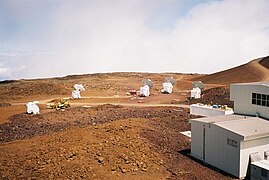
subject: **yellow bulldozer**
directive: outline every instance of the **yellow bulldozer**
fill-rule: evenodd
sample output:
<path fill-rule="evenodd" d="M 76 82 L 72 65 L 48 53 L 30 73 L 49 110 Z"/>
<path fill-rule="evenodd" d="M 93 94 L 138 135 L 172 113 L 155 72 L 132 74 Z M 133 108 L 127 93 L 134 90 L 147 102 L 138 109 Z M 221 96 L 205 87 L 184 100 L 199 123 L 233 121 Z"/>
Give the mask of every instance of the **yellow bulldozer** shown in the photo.
<path fill-rule="evenodd" d="M 60 109 L 65 109 L 71 107 L 71 106 L 68 100 L 70 99 L 68 98 L 64 98 L 58 101 L 52 102 L 54 103 L 47 104 L 47 108 L 51 109 L 62 110 Z"/>

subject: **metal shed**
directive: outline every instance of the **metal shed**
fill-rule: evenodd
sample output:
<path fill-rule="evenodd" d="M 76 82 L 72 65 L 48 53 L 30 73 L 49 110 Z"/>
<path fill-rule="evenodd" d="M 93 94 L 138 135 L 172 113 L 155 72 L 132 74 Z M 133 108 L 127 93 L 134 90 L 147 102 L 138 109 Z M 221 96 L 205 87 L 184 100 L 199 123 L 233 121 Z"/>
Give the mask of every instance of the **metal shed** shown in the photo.
<path fill-rule="evenodd" d="M 249 163 L 249 157 L 251 153 L 254 153 L 262 159 L 265 152 L 269 150 L 269 121 L 256 117 L 237 115 L 228 115 L 222 116 L 204 118 L 194 119 L 190 119 L 192 133 L 191 146 L 191 155 L 228 173 L 240 178 L 244 178 L 247 172 Z"/>

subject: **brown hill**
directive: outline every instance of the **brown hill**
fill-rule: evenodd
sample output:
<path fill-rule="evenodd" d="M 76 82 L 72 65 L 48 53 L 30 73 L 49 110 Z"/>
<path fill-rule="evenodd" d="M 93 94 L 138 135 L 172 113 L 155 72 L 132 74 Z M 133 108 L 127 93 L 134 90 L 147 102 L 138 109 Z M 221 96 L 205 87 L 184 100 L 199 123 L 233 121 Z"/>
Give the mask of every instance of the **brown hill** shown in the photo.
<path fill-rule="evenodd" d="M 232 83 L 254 82 L 261 81 L 268 81 L 269 79 L 269 57 L 264 57 L 266 58 L 261 58 L 250 61 L 250 62 L 237 67 L 232 68 L 230 69 L 215 73 L 192 79 L 194 81 L 201 81 L 207 84 L 216 84 L 229 85 Z"/>
<path fill-rule="evenodd" d="M 268 56 L 264 58 L 260 61 L 260 64 L 267 68 L 268 70 L 269 68 L 269 56 Z"/>

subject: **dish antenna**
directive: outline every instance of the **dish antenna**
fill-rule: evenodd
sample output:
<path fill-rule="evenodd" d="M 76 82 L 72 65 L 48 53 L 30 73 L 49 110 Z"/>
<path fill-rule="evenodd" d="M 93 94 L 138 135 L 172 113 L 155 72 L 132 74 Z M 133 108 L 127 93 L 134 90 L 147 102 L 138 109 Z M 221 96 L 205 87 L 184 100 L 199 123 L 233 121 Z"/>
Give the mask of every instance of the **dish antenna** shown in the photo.
<path fill-rule="evenodd" d="M 192 86 L 193 88 L 197 88 L 197 87 L 201 89 L 202 90 L 206 89 L 205 88 L 205 85 L 200 81 L 194 81 L 193 83 L 192 81 Z"/>
<path fill-rule="evenodd" d="M 85 89 L 83 85 L 81 84 L 76 84 L 73 86 L 76 91 L 85 91 Z"/>
<path fill-rule="evenodd" d="M 172 83 L 170 84 L 174 85 L 176 84 L 176 80 L 172 77 L 166 77 L 164 81 L 165 82 Z"/>
<path fill-rule="evenodd" d="M 150 89 L 153 87 L 153 82 L 149 79 L 144 79 L 142 82 L 143 85 L 145 85 L 143 86 L 148 85 Z"/>

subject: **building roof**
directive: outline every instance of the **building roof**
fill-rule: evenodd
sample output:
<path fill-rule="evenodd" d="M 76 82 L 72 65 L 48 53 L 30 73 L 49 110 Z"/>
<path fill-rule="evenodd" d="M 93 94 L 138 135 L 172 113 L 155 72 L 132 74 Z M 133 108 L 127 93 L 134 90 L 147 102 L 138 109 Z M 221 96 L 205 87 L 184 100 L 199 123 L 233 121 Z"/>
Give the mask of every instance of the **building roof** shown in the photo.
<path fill-rule="evenodd" d="M 193 104 L 189 106 L 192 107 L 197 107 L 203 109 L 209 109 L 215 111 L 232 111 L 233 113 L 233 109 L 229 108 L 227 109 L 217 108 L 213 108 L 213 106 L 209 106 L 204 104 Z"/>
<path fill-rule="evenodd" d="M 245 86 L 250 85 L 257 85 L 262 86 L 269 87 L 269 82 L 251 82 L 249 83 L 240 83 L 230 84 L 233 85 L 247 85 Z"/>
<path fill-rule="evenodd" d="M 213 123 L 225 121 L 231 121 L 241 119 L 244 117 L 245 117 L 245 116 L 233 114 L 233 115 L 218 116 L 212 117 L 199 118 L 195 119 L 191 119 L 190 122 L 194 121 L 199 122 L 209 123 Z M 249 116 L 246 116 L 246 118 L 249 118 Z"/>
<path fill-rule="evenodd" d="M 260 117 L 256 117 L 237 115 L 223 115 L 225 116 L 220 116 L 205 118 L 193 119 L 189 121 L 192 122 L 197 122 L 210 123 L 215 124 L 215 125 L 225 129 L 241 136 L 242 136 L 243 140 L 247 140 L 264 137 L 269 137 L 269 121 L 261 118 Z"/>
<path fill-rule="evenodd" d="M 269 161 L 267 160 L 259 160 L 261 161 L 252 162 L 252 164 L 267 170 L 269 170 Z"/>

